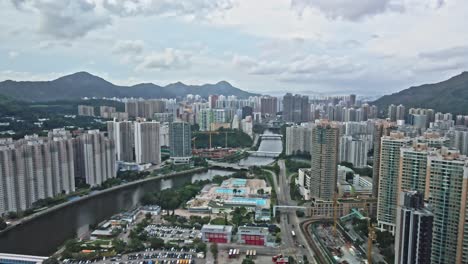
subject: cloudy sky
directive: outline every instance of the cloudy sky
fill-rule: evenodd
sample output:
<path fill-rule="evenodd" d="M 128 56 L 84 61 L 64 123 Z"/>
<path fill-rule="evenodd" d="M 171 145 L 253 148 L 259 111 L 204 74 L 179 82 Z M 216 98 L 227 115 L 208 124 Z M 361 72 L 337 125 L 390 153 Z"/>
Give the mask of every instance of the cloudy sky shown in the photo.
<path fill-rule="evenodd" d="M 281 95 L 288 91 L 307 94 L 346 94 L 352 92 L 367 96 L 371 96 L 393 92 L 418 84 L 440 81 L 468 69 L 468 36 L 466 27 L 468 14 L 468 1 L 463 0 L 74 0 L 0 0 L 0 80 L 47 80 L 78 71 L 87 71 L 122 85 L 150 82 L 162 85 L 178 81 L 190 84 L 212 83 L 225 79 L 240 88 L 251 91 Z"/>

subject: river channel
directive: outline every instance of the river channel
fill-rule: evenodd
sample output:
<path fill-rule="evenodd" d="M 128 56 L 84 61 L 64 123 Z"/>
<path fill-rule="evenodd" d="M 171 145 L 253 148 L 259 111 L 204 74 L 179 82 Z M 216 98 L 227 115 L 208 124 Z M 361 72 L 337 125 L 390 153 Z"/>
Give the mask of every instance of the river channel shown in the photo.
<path fill-rule="evenodd" d="M 87 198 L 75 201 L 58 209 L 40 215 L 32 219 L 3 232 L 0 233 L 0 253 L 10 253 L 47 256 L 53 253 L 67 240 L 78 236 L 79 237 L 89 232 L 89 227 L 97 224 L 120 212 L 131 209 L 138 205 L 140 199 L 145 192 L 165 189 L 179 187 L 190 182 L 211 179 L 216 175 L 228 176 L 234 172 L 232 171 L 211 169 L 206 172 L 189 175 L 182 175 L 164 179 L 157 179 L 129 185 L 110 191 L 100 193 Z M 279 139 L 275 140 L 265 140 L 260 142 L 259 151 L 266 151 L 281 152 L 282 148 L 282 141 Z M 241 165 L 265 165 L 274 161 L 274 158 L 258 157 L 249 157 L 238 162 Z M 272 134 L 266 130 L 265 134 Z"/>

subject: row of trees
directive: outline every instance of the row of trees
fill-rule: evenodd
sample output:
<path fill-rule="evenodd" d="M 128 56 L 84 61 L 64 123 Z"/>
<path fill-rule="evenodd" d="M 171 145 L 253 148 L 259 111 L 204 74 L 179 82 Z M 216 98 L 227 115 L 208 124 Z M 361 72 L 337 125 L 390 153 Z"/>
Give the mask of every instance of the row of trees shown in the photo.
<path fill-rule="evenodd" d="M 243 147 L 250 147 L 253 142 L 249 135 L 239 130 L 235 129 L 224 129 L 222 128 L 217 131 L 217 134 L 212 134 L 211 137 L 212 147 L 225 147 L 227 142 L 227 146 L 232 148 Z M 205 133 L 200 133 L 194 132 L 193 135 L 196 139 L 195 143 L 197 148 L 207 148 L 211 145 L 209 143 L 210 139 L 210 135 Z"/>
<path fill-rule="evenodd" d="M 7 228 L 7 224 L 4 219 L 0 217 L 0 231 L 5 229 Z"/>
<path fill-rule="evenodd" d="M 199 181 L 177 188 L 166 189 L 162 191 L 151 192 L 145 193 L 141 200 L 142 205 L 152 205 L 157 204 L 163 209 L 168 211 L 172 211 L 172 215 L 176 209 L 182 206 L 187 202 L 198 194 L 202 190 L 203 186 L 211 182 L 217 183 L 221 183 L 224 180 L 228 178 L 226 177 L 216 175 L 212 181 L 209 180 Z"/>
<path fill-rule="evenodd" d="M 371 167 L 357 168 L 351 163 L 350 162 L 342 161 L 339 165 L 347 167 L 351 169 L 357 174 L 362 175 L 360 176 L 365 176 L 372 177 L 373 175 L 373 170 Z"/>

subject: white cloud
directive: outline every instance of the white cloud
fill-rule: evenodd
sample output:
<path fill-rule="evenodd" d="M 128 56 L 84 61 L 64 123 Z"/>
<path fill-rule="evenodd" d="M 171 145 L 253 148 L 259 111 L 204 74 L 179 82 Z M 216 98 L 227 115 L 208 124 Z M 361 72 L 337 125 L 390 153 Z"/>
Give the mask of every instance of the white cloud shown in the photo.
<path fill-rule="evenodd" d="M 13 59 L 17 57 L 18 55 L 19 57 L 19 52 L 15 51 L 12 51 L 8 52 L 8 57 L 11 59 Z"/>
<path fill-rule="evenodd" d="M 292 81 L 294 78 L 297 81 L 309 81 L 312 79 L 336 79 L 345 78 L 347 79 L 358 74 L 364 70 L 363 66 L 357 63 L 352 62 L 352 59 L 348 57 L 335 57 L 327 55 L 302 54 L 287 60 L 271 60 L 273 61 L 250 58 L 252 57 L 234 55 L 232 61 L 232 62 L 236 67 L 253 75 L 274 75 L 281 81 Z"/>
<path fill-rule="evenodd" d="M 158 79 L 162 83 L 180 81 L 215 82 L 221 79 L 237 82 L 242 89 L 264 89 L 284 91 L 285 87 L 299 91 L 310 89 L 325 91 L 357 91 L 382 94 L 403 89 L 411 85 L 443 80 L 468 68 L 468 37 L 462 22 L 468 15 L 468 1 L 463 0 L 255 0 L 31 0 L 0 1 L 0 39 L 0 48 L 7 59 L 0 63 L 0 69 L 10 69 L 9 51 L 21 52 L 22 59 L 28 53 L 29 64 L 17 59 L 15 69 L 39 69 L 47 71 L 87 70 L 93 72 L 107 72 L 126 81 L 131 75 L 135 82 Z M 165 71 L 155 75 L 153 71 Z M 165 50 L 160 47 L 173 48 Z"/>
<path fill-rule="evenodd" d="M 436 9 L 441 7 L 445 4 L 445 0 L 426 0 L 422 1 L 418 0 L 361 0 L 357 1 L 349 0 L 291 0 L 291 7 L 301 15 L 306 9 L 311 8 L 319 11 L 327 17 L 331 19 L 338 19 L 355 21 L 359 21 L 366 17 L 370 17 L 387 12 L 404 12 L 408 9 L 423 7 L 424 8 Z"/>
<path fill-rule="evenodd" d="M 171 16 L 191 16 L 201 18 L 231 9 L 233 6 L 233 0 L 151 0 L 134 0 L 130 1 L 112 0 L 104 0 L 103 3 L 104 8 L 120 16 L 154 15 Z"/>
<path fill-rule="evenodd" d="M 141 62 L 136 66 L 136 71 L 141 71 L 154 70 L 158 71 L 165 70 L 174 70 L 186 68 L 191 65 L 191 54 L 184 51 L 179 50 L 170 48 L 166 48 L 163 52 L 153 52 L 150 54 L 143 57 Z"/>
<path fill-rule="evenodd" d="M 111 22 L 111 18 L 98 12 L 96 4 L 94 2 L 85 0 L 62 0 L 58 1 L 42 0 L 11 0 L 17 8 L 22 11 L 34 13 L 38 15 L 38 32 L 58 38 L 73 39 L 85 36 L 89 31 L 109 25 Z"/>
<path fill-rule="evenodd" d="M 113 53 L 120 54 L 125 54 L 129 53 L 134 54 L 141 54 L 143 51 L 145 45 L 143 41 L 141 40 L 121 40 L 116 43 L 112 49 Z"/>
<path fill-rule="evenodd" d="M 112 24 L 114 15 L 123 17 L 144 15 L 145 16 L 179 16 L 187 18 L 192 18 L 203 19 L 222 14 L 233 7 L 232 0 L 180 0 L 176 1 L 172 0 L 133 0 L 129 1 L 117 0 L 10 0 L 19 12 L 27 12 L 32 15 L 36 13 L 38 21 L 38 32 L 57 38 L 68 39 L 74 39 L 82 37 L 94 30 L 106 27 Z"/>
<path fill-rule="evenodd" d="M 417 62 L 413 65 L 412 69 L 416 72 L 431 72 L 435 73 L 450 72 L 455 72 L 461 69 L 468 70 L 468 46 L 458 46 L 445 49 L 428 52 L 419 53 Z"/>
<path fill-rule="evenodd" d="M 26 81 L 47 81 L 59 78 L 60 77 L 66 75 L 65 73 L 61 72 L 39 73 L 29 72 L 23 71 L 4 70 L 0 71 L 0 80 L 5 80 Z"/>
<path fill-rule="evenodd" d="M 345 0 L 337 0 L 333 1 L 327 0 L 291 0 L 291 7 L 295 10 L 301 13 L 307 8 L 312 8 L 317 9 L 323 13 L 328 17 L 332 19 L 358 20 L 364 17 L 378 14 L 390 10 L 401 10 L 404 8 L 395 1 L 389 0 L 361 0 L 357 1 Z"/>

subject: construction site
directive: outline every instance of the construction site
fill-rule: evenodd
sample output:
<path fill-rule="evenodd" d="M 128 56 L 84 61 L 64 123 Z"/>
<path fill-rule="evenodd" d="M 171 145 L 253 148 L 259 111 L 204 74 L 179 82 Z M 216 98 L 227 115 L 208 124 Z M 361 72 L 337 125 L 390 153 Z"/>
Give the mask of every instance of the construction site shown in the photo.
<path fill-rule="evenodd" d="M 363 210 L 353 209 L 351 213 L 342 217 L 334 216 L 333 221 L 329 222 L 316 222 L 310 226 L 310 231 L 319 249 L 324 257 L 331 263 L 347 263 L 351 264 L 374 263 L 388 263 L 382 254 L 381 254 L 376 242 L 376 230 L 370 218 L 363 215 L 366 212 Z"/>
<path fill-rule="evenodd" d="M 252 141 L 245 142 L 245 146 L 240 145 L 236 142 L 243 138 L 237 131 L 230 131 L 226 130 L 224 131 L 200 131 L 196 132 L 192 138 L 192 151 L 193 155 L 198 157 L 205 158 L 218 161 L 236 161 L 246 157 L 249 154 L 244 151 L 242 147 L 249 147 Z"/>

